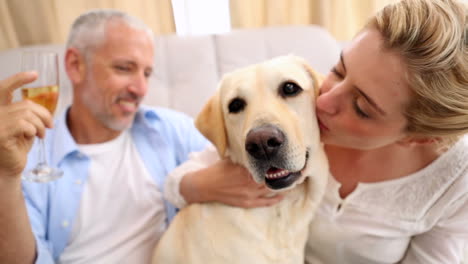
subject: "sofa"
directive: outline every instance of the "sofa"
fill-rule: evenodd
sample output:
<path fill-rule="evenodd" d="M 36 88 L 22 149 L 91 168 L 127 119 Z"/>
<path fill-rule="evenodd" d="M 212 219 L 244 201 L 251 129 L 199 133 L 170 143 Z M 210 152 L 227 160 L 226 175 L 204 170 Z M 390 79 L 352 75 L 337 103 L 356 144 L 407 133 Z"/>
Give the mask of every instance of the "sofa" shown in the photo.
<path fill-rule="evenodd" d="M 291 54 L 303 57 L 319 72 L 325 74 L 338 60 L 341 49 L 348 43 L 336 41 L 324 28 L 313 25 L 306 26 L 288 26 L 253 29 L 235 30 L 228 33 L 196 36 L 179 36 L 173 35 L 155 36 L 155 52 L 154 73 L 150 79 L 150 87 L 143 104 L 147 105 L 168 107 L 185 113 L 193 117 L 200 111 L 205 102 L 217 88 L 217 84 L 223 74 L 237 68 L 262 61 L 277 56 Z M 64 45 L 60 44 L 43 45 L 23 47 L 0 52 L 0 80 L 19 71 L 20 65 L 21 52 L 30 49 L 50 50 L 58 52 L 60 57 L 60 93 L 59 102 L 56 113 L 60 113 L 71 103 L 72 95 L 71 85 L 66 76 L 63 65 Z M 20 96 L 18 90 L 14 96 L 18 100 Z"/>
<path fill-rule="evenodd" d="M 168 35 L 155 37 L 155 60 L 154 73 L 150 79 L 150 89 L 143 103 L 148 105 L 163 106 L 181 111 L 193 117 L 197 114 L 205 102 L 216 89 L 218 82 L 223 74 L 239 67 L 258 62 L 280 55 L 292 54 L 304 57 L 318 72 L 325 73 L 338 61 L 341 46 L 326 30 L 318 26 L 311 25 L 309 26 L 290 26 L 243 30 L 236 30 L 229 33 L 197 36 L 184 36 Z M 0 78 L 2 79 L 20 70 L 21 51 L 30 49 L 51 50 L 60 53 L 60 93 L 59 102 L 56 113 L 60 113 L 71 103 L 72 93 L 70 83 L 66 76 L 63 65 L 64 45 L 46 45 L 23 47 L 0 52 Z M 19 93 L 15 93 L 15 97 L 20 98 Z"/>

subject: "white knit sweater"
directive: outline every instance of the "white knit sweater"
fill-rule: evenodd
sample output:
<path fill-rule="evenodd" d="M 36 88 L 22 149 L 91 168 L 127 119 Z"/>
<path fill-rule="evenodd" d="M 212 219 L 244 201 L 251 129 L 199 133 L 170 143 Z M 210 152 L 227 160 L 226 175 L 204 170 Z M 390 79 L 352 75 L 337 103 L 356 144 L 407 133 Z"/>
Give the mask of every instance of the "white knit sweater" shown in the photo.
<path fill-rule="evenodd" d="M 460 263 L 465 243 L 468 239 L 468 135 L 424 169 L 402 178 L 375 183 L 360 183 L 354 191 L 344 199 L 340 199 L 339 192 L 340 185 L 331 175 L 325 197 L 311 225 L 308 243 L 306 250 L 306 264 L 375 264 L 379 263 L 438 264 Z M 215 148 L 209 148 L 201 153 L 194 153 L 189 161 L 173 171 L 166 182 L 165 191 L 166 198 L 180 208 L 187 204 L 179 192 L 179 183 L 185 173 L 206 167 L 218 160 Z"/>
<path fill-rule="evenodd" d="M 468 237 L 468 135 L 429 165 L 417 172 L 402 178 L 375 183 L 361 183 L 346 199 L 341 199 L 338 192 L 340 184 L 330 176 L 327 192 L 317 215 L 310 227 L 310 233 L 306 253 L 307 263 L 312 264 L 322 263 L 327 264 L 337 263 L 366 264 L 382 263 L 445 264 L 460 263 L 463 255 L 463 249 Z"/>

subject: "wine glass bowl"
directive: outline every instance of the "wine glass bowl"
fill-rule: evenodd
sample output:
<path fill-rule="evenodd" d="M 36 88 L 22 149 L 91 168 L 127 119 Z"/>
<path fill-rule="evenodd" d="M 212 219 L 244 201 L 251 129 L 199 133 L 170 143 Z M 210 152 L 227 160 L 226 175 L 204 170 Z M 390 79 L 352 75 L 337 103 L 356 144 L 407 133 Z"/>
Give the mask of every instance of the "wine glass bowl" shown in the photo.
<path fill-rule="evenodd" d="M 30 100 L 47 108 L 52 115 L 54 114 L 57 105 L 58 97 L 58 85 L 50 85 L 48 86 L 37 87 L 27 88 L 23 87 L 21 91 L 22 98 Z"/>
<path fill-rule="evenodd" d="M 35 71 L 38 73 L 38 77 L 34 82 L 24 85 L 21 90 L 22 98 L 32 101 L 45 107 L 53 115 L 57 105 L 59 94 L 59 87 L 58 54 L 54 52 L 34 51 L 27 51 L 22 53 L 21 66 L 21 71 Z M 23 179 L 36 182 L 48 182 L 59 178 L 63 176 L 63 171 L 57 168 L 52 167 L 48 165 L 46 157 L 44 141 L 43 139 L 39 139 L 39 163 L 31 170 L 23 173 Z"/>

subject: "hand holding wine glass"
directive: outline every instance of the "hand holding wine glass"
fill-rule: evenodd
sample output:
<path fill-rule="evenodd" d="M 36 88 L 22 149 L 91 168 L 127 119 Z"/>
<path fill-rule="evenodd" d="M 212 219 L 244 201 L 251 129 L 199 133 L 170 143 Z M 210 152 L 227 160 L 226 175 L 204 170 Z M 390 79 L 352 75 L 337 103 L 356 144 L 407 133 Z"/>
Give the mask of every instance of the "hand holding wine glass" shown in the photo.
<path fill-rule="evenodd" d="M 51 127 L 53 122 L 51 116 L 46 109 L 38 105 L 30 104 L 23 102 L 13 101 L 13 94 L 15 90 L 24 86 L 24 85 L 33 81 L 37 78 L 37 73 L 33 72 L 21 72 L 0 81 L 0 123 L 2 124 L 0 127 L 0 177 L 16 177 L 21 175 L 26 163 L 27 153 L 29 152 L 35 136 L 43 137 L 45 133 L 45 129 Z"/>
<path fill-rule="evenodd" d="M 23 99 L 28 99 L 47 108 L 52 115 L 54 112 L 58 101 L 59 89 L 58 55 L 53 52 L 27 51 L 22 54 L 21 67 L 23 71 L 28 71 L 35 70 L 38 74 L 38 78 L 34 81 L 23 86 L 21 91 Z M 39 163 L 30 171 L 24 173 L 23 178 L 26 180 L 38 182 L 48 182 L 59 178 L 64 174 L 60 169 L 49 166 L 46 159 L 44 140 L 40 138 L 39 141 Z"/>

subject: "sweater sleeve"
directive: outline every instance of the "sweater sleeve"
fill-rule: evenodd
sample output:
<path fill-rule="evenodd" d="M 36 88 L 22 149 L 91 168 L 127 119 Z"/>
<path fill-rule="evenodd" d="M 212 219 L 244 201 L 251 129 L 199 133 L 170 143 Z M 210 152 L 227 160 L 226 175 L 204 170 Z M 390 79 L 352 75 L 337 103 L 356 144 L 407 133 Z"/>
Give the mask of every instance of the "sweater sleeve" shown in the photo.
<path fill-rule="evenodd" d="M 465 197 L 452 204 L 435 226 L 429 230 L 412 238 L 404 259 L 399 263 L 406 264 L 425 264 L 448 263 L 461 263 L 464 257 L 464 252 L 468 239 L 468 227 L 467 223 L 468 217 L 468 197 L 466 194 Z"/>
<path fill-rule="evenodd" d="M 165 198 L 171 203 L 178 208 L 183 208 L 188 204 L 180 192 L 180 183 L 184 176 L 189 173 L 205 168 L 213 164 L 220 159 L 215 148 L 211 145 L 200 152 L 194 152 L 189 155 L 189 159 L 185 162 L 173 170 L 169 175 L 165 182 L 164 193 Z"/>

